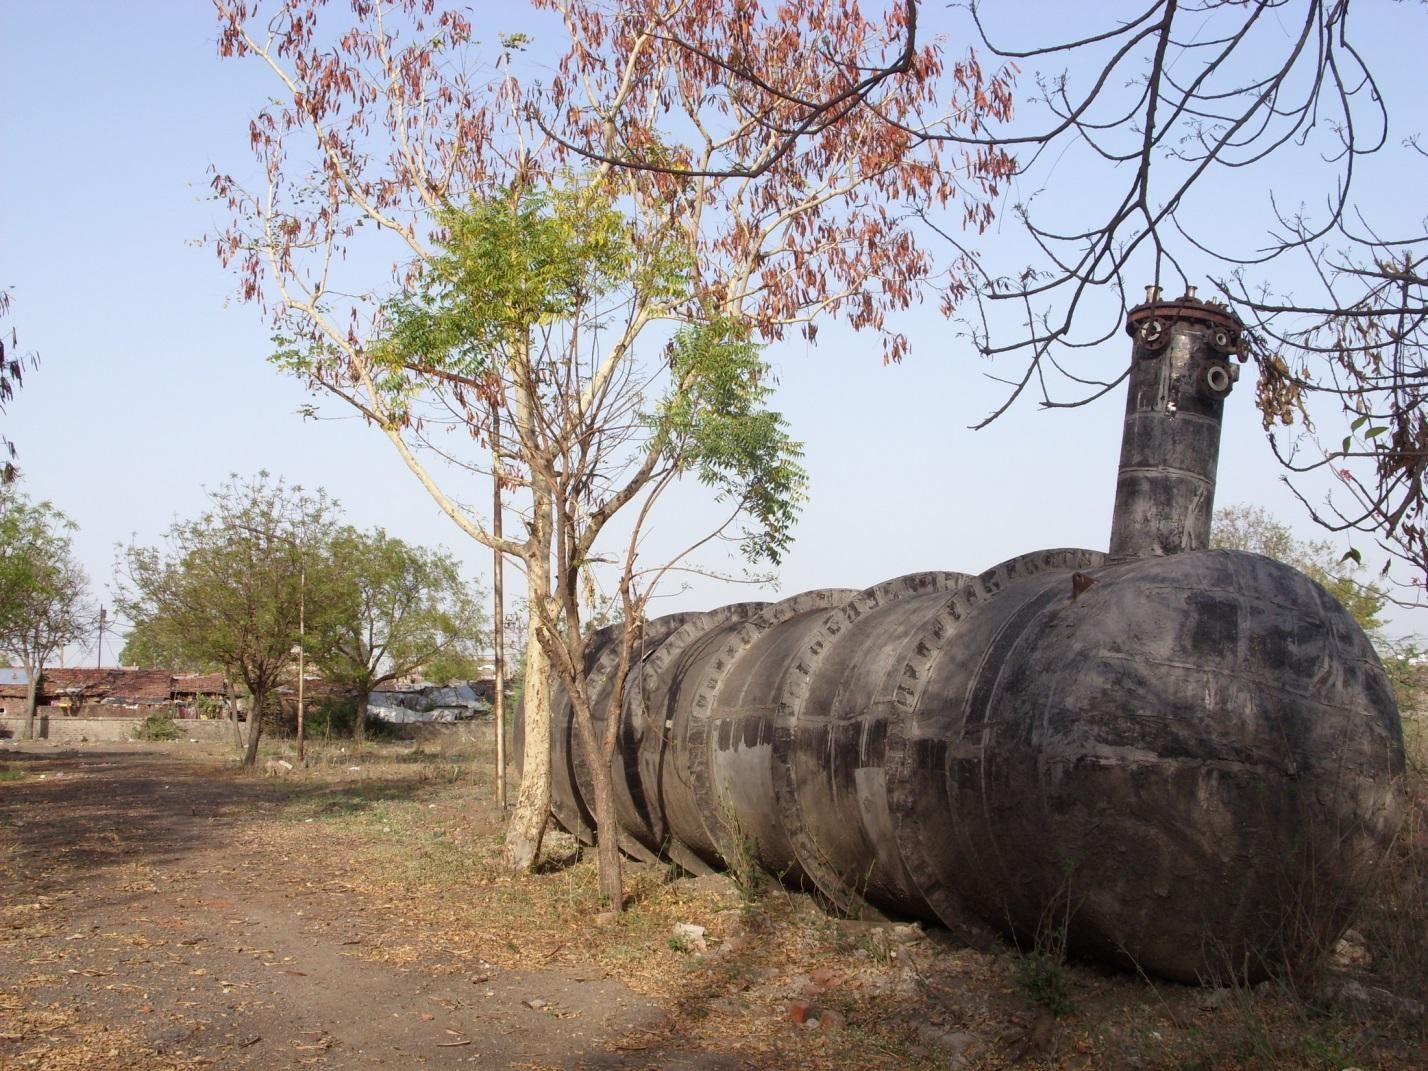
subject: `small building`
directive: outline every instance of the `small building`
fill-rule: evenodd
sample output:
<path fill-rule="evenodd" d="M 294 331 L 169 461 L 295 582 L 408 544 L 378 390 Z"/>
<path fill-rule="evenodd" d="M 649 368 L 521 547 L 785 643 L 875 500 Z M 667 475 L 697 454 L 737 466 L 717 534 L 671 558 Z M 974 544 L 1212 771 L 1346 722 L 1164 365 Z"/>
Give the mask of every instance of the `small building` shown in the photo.
<path fill-rule="evenodd" d="M 234 692 L 222 672 L 205 674 L 177 674 L 172 677 L 171 692 L 175 716 L 182 718 L 191 718 L 227 716 L 229 703 Z"/>
<path fill-rule="evenodd" d="M 205 696 L 221 700 L 226 691 L 222 674 L 175 676 L 165 669 L 85 668 L 47 668 L 41 673 L 36 706 L 50 716 L 133 717 L 170 709 L 178 716 L 198 717 L 198 696 Z M 0 715 L 23 716 L 29 679 L 22 670 L 11 669 L 0 675 Z M 221 704 L 213 708 L 219 713 L 223 713 Z"/>

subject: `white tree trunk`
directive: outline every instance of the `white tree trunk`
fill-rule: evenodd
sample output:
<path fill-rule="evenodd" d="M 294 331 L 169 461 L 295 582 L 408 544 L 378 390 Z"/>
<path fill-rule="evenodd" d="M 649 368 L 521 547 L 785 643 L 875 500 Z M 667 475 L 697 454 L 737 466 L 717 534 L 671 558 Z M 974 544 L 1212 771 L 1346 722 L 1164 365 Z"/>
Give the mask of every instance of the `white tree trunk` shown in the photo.
<path fill-rule="evenodd" d="M 524 752 L 518 797 L 506 831 L 504 851 L 507 865 L 515 870 L 529 870 L 537 860 L 550 812 L 551 778 L 551 689 L 548 657 L 538 640 L 538 625 L 533 625 L 527 646 L 525 679 L 522 702 L 523 708 Z"/>
<path fill-rule="evenodd" d="M 28 680 L 24 723 L 22 733 L 22 739 L 33 740 L 38 696 L 38 681 L 41 672 L 39 668 L 26 666 Z"/>

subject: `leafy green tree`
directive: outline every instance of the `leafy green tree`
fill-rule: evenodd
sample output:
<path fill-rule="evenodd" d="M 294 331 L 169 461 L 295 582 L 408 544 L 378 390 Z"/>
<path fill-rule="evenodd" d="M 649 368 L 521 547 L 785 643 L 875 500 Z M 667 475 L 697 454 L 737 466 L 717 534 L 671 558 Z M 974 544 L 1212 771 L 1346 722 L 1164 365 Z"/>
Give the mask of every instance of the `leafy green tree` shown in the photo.
<path fill-rule="evenodd" d="M 454 647 L 449 647 L 436 654 L 421 667 L 421 678 L 429 684 L 444 685 L 477 680 L 488 666 L 476 651 Z"/>
<path fill-rule="evenodd" d="M 25 669 L 28 681 L 23 737 L 33 738 L 39 681 L 45 666 L 63 647 L 86 636 L 94 618 L 85 573 L 73 556 L 70 533 L 76 528 L 72 521 L 48 502 L 32 503 L 12 486 L 0 488 L 0 651 Z"/>
<path fill-rule="evenodd" d="M 1337 555 L 1328 540 L 1300 540 L 1282 523 L 1261 507 L 1238 504 L 1215 510 L 1210 545 L 1217 549 L 1237 549 L 1261 554 L 1293 566 L 1320 584 L 1344 606 L 1377 645 L 1383 646 L 1381 613 L 1387 600 L 1387 592 L 1362 578 L 1363 567 L 1353 559 Z"/>
<path fill-rule="evenodd" d="M 447 553 L 413 547 L 379 530 L 368 533 L 346 526 L 336 531 L 325 546 L 321 600 L 310 620 L 309 651 L 330 680 L 350 686 L 357 694 L 353 736 L 359 740 L 364 737 L 368 697 L 383 684 L 417 672 L 440 683 L 472 674 L 480 647 L 483 628 L 482 616 L 472 588 L 462 579 L 456 561 Z"/>
<path fill-rule="evenodd" d="M 147 643 L 152 641 L 187 663 L 223 667 L 243 683 L 250 697 L 249 729 L 244 764 L 255 765 L 263 709 L 290 665 L 305 601 L 317 593 L 307 591 L 306 572 L 334 523 L 335 504 L 321 490 L 311 494 L 262 472 L 247 481 L 234 475 L 209 495 L 210 507 L 197 517 L 172 525 L 160 547 L 131 546 L 125 549 L 120 606 Z"/>
<path fill-rule="evenodd" d="M 985 227 L 1012 163 L 1004 152 L 912 151 L 908 131 L 931 121 L 971 129 L 1012 107 L 1006 78 L 984 74 L 973 57 L 946 62 L 937 49 L 887 48 L 915 25 L 916 6 L 864 15 L 857 2 L 810 0 L 796 11 L 729 2 L 670 9 L 542 0 L 568 44 L 527 65 L 522 34 L 506 36 L 489 56 L 465 6 L 404 0 L 336 7 L 319 0 L 236 3 L 218 2 L 220 53 L 266 65 L 282 88 L 246 129 L 261 172 L 256 182 L 217 171 L 212 189 L 232 222 L 211 240 L 220 259 L 238 273 L 242 298 L 262 304 L 286 340 L 278 364 L 359 410 L 466 535 L 525 567 L 533 612 L 524 696 L 528 748 L 505 848 L 510 866 L 534 864 L 549 811 L 549 662 L 579 701 L 579 587 L 591 569 L 619 577 L 626 635 L 639 631 L 638 607 L 668 565 L 631 565 L 639 540 L 594 543 L 617 513 L 621 529 L 645 532 L 651 502 L 685 471 L 728 483 L 729 524 L 779 498 L 795 506 L 803 478 L 780 420 L 746 415 L 747 443 L 707 441 L 706 465 L 692 462 L 696 437 L 657 430 L 649 412 L 673 372 L 660 350 L 674 332 L 715 322 L 697 341 L 754 395 L 760 379 L 735 370 L 738 350 L 798 330 L 811 340 L 825 316 L 877 333 L 890 360 L 907 351 L 892 316 L 933 286 L 954 302 L 976 267 L 967 259 L 936 279 L 914 233 L 916 215 L 890 203 L 944 204 L 955 198 L 967 227 Z M 639 146 L 691 172 L 675 180 L 655 168 L 616 172 L 600 161 L 571 168 L 576 145 Z M 729 92 L 725 50 L 757 68 L 792 78 L 796 93 Z M 762 495 L 714 456 L 721 448 L 729 462 L 766 454 L 766 470 L 793 482 Z M 491 477 L 501 506 L 457 488 L 442 476 L 463 469 Z M 774 510 L 747 529 L 756 554 L 778 546 L 782 522 Z M 665 45 L 693 25 L 709 47 L 701 55 Z M 801 101 L 837 99 L 833 122 L 808 117 Z M 714 171 L 733 158 L 751 165 L 726 181 Z M 660 128 L 667 119 L 693 139 L 670 142 Z M 790 152 L 791 129 L 811 140 Z"/>
<path fill-rule="evenodd" d="M 167 669 L 175 673 L 199 673 L 221 671 L 222 666 L 195 656 L 194 652 L 188 649 L 166 618 L 153 618 L 135 623 L 127 633 L 118 657 L 121 665 L 130 667 Z"/>
<path fill-rule="evenodd" d="M 391 393 L 410 390 L 414 375 L 461 385 L 471 391 L 508 397 L 515 421 L 499 436 L 478 407 L 468 406 L 466 419 L 486 433 L 497 474 L 520 473 L 531 498 L 527 541 L 514 547 L 527 574 L 535 645 L 528 651 L 525 687 L 528 753 L 547 750 L 548 732 L 531 725 L 547 662 L 569 698 L 579 745 L 589 754 L 597 823 L 607 834 L 617 828 L 611 775 L 618 719 L 597 721 L 587 680 L 591 570 L 612 571 L 616 597 L 600 616 L 623 620 L 607 709 L 618 711 L 650 597 L 663 576 L 688 552 L 736 527 L 748 560 L 777 562 L 787 548 L 807 480 L 781 415 L 767 408 L 771 375 L 746 323 L 687 303 L 689 260 L 680 244 L 658 234 L 641 234 L 616 206 L 611 189 L 594 184 L 512 190 L 442 214 L 448 239 L 430 260 L 412 295 L 388 303 L 391 331 L 372 346 L 373 359 L 388 371 Z M 641 541 L 661 496 L 685 475 L 697 478 L 727 507 L 722 520 L 666 561 L 644 562 Z M 622 903 L 621 862 L 615 835 L 599 837 L 601 889 L 613 906 Z M 678 324 L 653 361 L 642 358 L 651 324 L 662 319 Z M 613 547 L 603 538 L 617 515 L 629 525 Z M 529 763 L 522 780 L 523 796 L 534 781 Z"/>
<path fill-rule="evenodd" d="M 222 672 L 224 680 L 226 699 L 223 704 L 233 735 L 235 746 L 241 749 L 245 744 L 238 716 L 237 701 L 231 682 L 237 676 L 232 667 L 221 664 L 192 649 L 173 621 L 163 617 L 153 617 L 131 624 L 119 654 L 119 663 L 123 666 L 166 669 L 171 673 L 201 673 Z"/>

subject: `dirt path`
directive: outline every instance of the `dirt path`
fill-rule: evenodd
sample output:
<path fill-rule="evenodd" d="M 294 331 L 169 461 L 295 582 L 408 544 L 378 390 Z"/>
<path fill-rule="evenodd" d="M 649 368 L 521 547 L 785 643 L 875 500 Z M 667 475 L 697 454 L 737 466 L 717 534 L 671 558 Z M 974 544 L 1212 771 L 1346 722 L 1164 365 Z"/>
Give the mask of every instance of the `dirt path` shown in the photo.
<path fill-rule="evenodd" d="M 610 1049 L 615 1040 L 664 1033 L 667 1016 L 654 1003 L 594 970 L 499 971 L 484 964 L 478 950 L 430 949 L 416 962 L 399 965 L 363 957 L 363 944 L 402 920 L 375 914 L 303 861 L 233 850 L 253 816 L 279 805 L 285 785 L 218 772 L 217 766 L 122 746 L 104 749 L 8 751 L 5 758 L 24 775 L 0 788 L 0 1067 L 249 1068 L 679 1067 L 716 1069 L 741 1064 L 709 1053 Z"/>
<path fill-rule="evenodd" d="M 751 893 L 726 878 L 680 878 L 661 867 L 631 868 L 624 914 L 603 912 L 592 865 L 567 842 L 541 874 L 512 876 L 500 864 L 500 818 L 489 804 L 491 760 L 471 742 L 442 738 L 349 751 L 335 743 L 290 777 L 241 776 L 227 756 L 196 745 L 0 745 L 0 1071 L 142 1071 L 459 1068 L 721 1071 L 765 1069 L 905 1071 L 1092 1071 L 1103 1068 L 1299 1071 L 1424 1068 L 1418 1023 L 1352 1005 L 1309 1004 L 1277 985 L 1207 989 L 1168 984 L 999 944 L 967 949 L 940 930 L 829 918 L 806 897 L 769 884 Z M 1382 987 L 1390 976 L 1351 966 L 1334 969 L 1364 992 L 1420 998 L 1421 986 Z M 1392 965 L 1391 947 L 1361 938 L 1360 957 Z"/>

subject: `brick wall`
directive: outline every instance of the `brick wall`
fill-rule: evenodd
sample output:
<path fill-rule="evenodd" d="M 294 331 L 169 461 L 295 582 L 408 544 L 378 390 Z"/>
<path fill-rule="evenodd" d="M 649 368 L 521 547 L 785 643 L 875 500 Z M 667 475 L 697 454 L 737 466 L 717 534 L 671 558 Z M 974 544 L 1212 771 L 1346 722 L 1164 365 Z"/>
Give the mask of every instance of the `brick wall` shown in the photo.
<path fill-rule="evenodd" d="M 54 708 L 41 708 L 35 720 L 35 737 L 60 742 L 118 742 L 132 740 L 135 727 L 142 722 L 142 718 L 109 716 L 96 718 L 63 716 L 47 713 Z M 224 741 L 232 739 L 231 723 L 221 719 L 182 719 L 176 721 L 180 740 Z M 0 735 L 9 741 L 22 738 L 24 716 L 2 716 L 0 720 Z"/>

